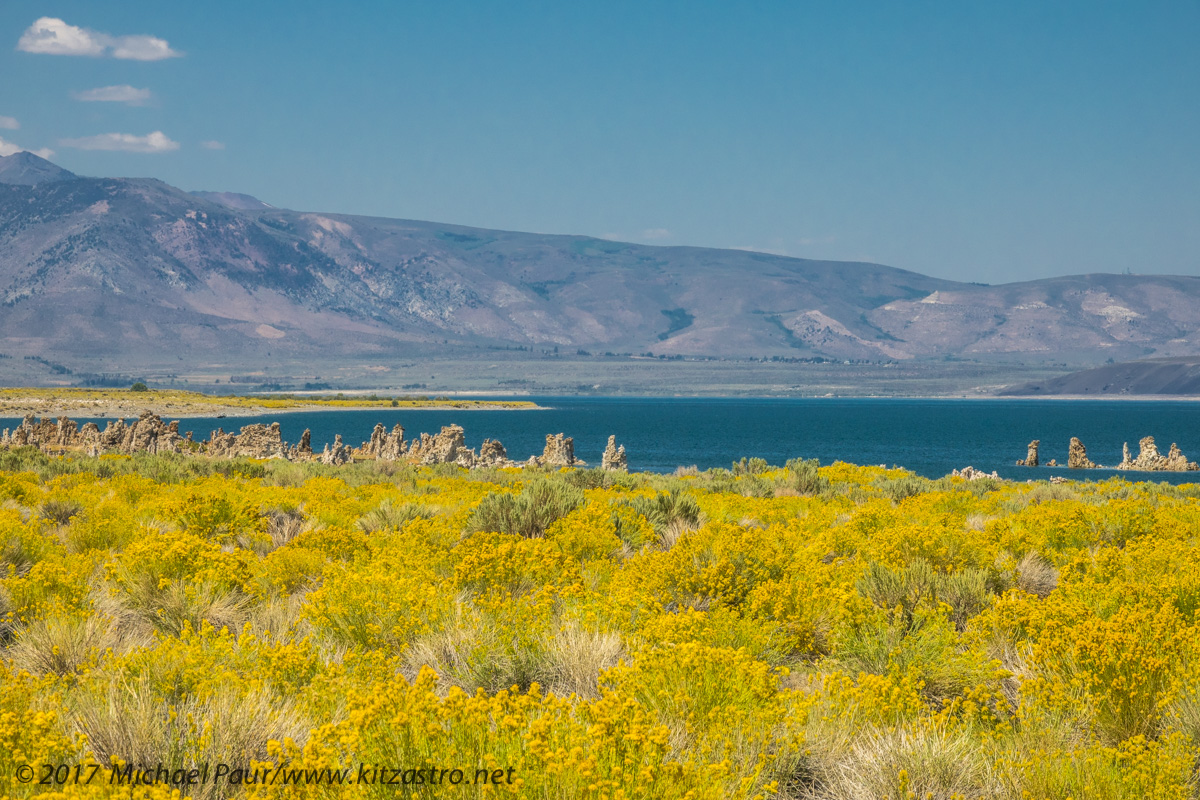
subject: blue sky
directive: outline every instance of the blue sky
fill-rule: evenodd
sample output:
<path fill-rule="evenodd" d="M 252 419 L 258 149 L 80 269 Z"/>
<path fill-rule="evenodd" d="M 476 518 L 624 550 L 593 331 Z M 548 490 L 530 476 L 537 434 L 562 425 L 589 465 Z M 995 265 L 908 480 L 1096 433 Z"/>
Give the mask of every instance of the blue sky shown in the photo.
<path fill-rule="evenodd" d="M 289 208 L 431 220 L 514 230 L 586 234 L 654 244 L 750 248 L 801 257 L 874 261 L 943 277 L 992 283 L 1082 272 L 1200 273 L 1200 4 L 1079 2 L 934 3 L 734 2 L 360 2 L 336 7 L 328 2 L 6 2 L 0 5 L 0 150 L 48 148 L 55 162 L 84 175 L 157 177 L 185 189 L 242 191 Z"/>

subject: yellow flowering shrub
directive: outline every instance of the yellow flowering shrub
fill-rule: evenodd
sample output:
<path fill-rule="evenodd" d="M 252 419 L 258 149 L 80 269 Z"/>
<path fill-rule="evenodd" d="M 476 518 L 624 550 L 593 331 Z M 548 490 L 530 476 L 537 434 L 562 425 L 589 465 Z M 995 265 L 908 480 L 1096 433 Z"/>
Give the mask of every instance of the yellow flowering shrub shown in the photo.
<path fill-rule="evenodd" d="M 1200 508 L 1194 489 L 1112 480 L 1063 484 L 927 480 L 898 469 L 796 463 L 782 471 L 751 459 L 728 470 L 681 476 L 466 470 L 365 463 L 346 467 L 247 461 L 219 464 L 141 457 L 39 461 L 37 470 L 0 474 L 0 797 L 172 797 L 173 787 L 21 783 L 21 764 L 87 764 L 91 758 L 158 758 L 181 767 L 233 758 L 244 767 L 298 776 L 285 782 L 182 789 L 193 797 L 393 797 L 398 790 L 378 779 L 383 768 L 421 769 L 426 781 L 411 796 L 566 798 L 806 798 L 907 796 L 1025 798 L 1191 798 L 1200 751 Z M 475 512 L 501 494 L 524 497 L 522 524 L 489 530 L 500 517 Z M 304 770 L 336 770 L 342 781 L 308 780 Z M 431 785 L 432 769 L 464 778 Z M 528 505 L 557 498 L 553 515 Z"/>

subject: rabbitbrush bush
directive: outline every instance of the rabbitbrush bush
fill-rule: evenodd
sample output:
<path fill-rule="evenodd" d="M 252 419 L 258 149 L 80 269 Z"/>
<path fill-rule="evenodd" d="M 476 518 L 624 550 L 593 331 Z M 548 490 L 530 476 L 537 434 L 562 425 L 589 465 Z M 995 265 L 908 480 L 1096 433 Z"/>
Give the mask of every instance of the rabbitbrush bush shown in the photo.
<path fill-rule="evenodd" d="M 220 760 L 265 768 L 357 770 L 359 764 L 503 771 L 513 783 L 413 788 L 413 797 L 644 798 L 1195 798 L 1200 747 L 1200 512 L 1196 487 L 1108 481 L 1062 485 L 926 480 L 901 470 L 796 460 L 779 470 L 753 458 L 729 470 L 656 475 L 440 469 L 366 462 L 345 467 L 173 457 L 52 458 L 24 449 L 0 454 L 0 797 L 169 797 L 169 787 L 45 786 L 17 779 L 20 764 L 162 763 L 183 769 Z M 396 787 L 350 783 L 196 788 L 197 797 L 394 797 Z"/>

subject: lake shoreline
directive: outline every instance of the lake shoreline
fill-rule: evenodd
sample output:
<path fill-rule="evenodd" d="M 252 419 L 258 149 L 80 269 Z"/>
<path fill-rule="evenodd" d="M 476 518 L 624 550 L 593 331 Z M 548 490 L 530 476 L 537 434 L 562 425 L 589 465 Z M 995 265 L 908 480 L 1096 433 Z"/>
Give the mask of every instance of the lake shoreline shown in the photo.
<path fill-rule="evenodd" d="M 528 401 L 512 400 L 485 401 L 472 399 L 460 399 L 444 401 L 400 401 L 394 406 L 389 402 L 361 402 L 349 399 L 335 402 L 299 401 L 285 405 L 275 403 L 253 404 L 214 401 L 143 398 L 132 396 L 119 398 L 44 398 L 30 397 L 0 398 L 0 418 L 22 418 L 31 414 L 38 418 L 64 416 L 83 419 L 131 419 L 149 411 L 165 419 L 218 418 L 244 418 L 312 412 L 370 411 L 390 412 L 397 411 L 521 411 L 544 410 L 541 406 Z"/>

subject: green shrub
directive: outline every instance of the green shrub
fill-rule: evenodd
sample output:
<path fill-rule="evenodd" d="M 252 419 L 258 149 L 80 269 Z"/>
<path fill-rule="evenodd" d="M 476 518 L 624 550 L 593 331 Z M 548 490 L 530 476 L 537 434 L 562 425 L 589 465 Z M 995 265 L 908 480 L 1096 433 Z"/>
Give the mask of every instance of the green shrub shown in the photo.
<path fill-rule="evenodd" d="M 895 570 L 873 561 L 856 584 L 859 593 L 887 612 L 899 607 L 906 622 L 911 622 L 918 608 L 936 608 L 938 603 L 944 603 L 950 607 L 949 617 L 959 631 L 963 630 L 967 621 L 991 605 L 993 597 L 990 586 L 990 577 L 988 571 L 969 568 L 946 574 L 936 572 L 926 560 L 915 557 L 906 567 Z"/>
<path fill-rule="evenodd" d="M 475 509 L 467 525 L 467 532 L 488 531 L 514 534 L 526 537 L 541 537 L 553 522 L 569 513 L 584 502 L 584 495 L 579 489 L 563 481 L 543 478 L 530 482 L 517 494 L 498 492 L 486 495 Z"/>
<path fill-rule="evenodd" d="M 759 458 L 748 458 L 743 457 L 741 460 L 732 464 L 732 471 L 735 476 L 750 475 L 758 475 L 768 471 L 772 468 L 765 459 Z"/>
<path fill-rule="evenodd" d="M 652 497 L 638 497 L 628 501 L 628 505 L 647 519 L 661 537 L 673 523 L 681 523 L 688 526 L 698 525 L 701 515 L 701 509 L 694 498 L 678 489 L 673 489 L 668 492 L 661 492 Z"/>
<path fill-rule="evenodd" d="M 793 492 L 800 495 L 811 496 L 818 495 L 830 489 L 830 481 L 819 474 L 820 461 L 816 459 L 792 459 L 787 462 L 785 473 L 776 479 L 776 488 Z"/>
<path fill-rule="evenodd" d="M 376 508 L 362 516 L 357 522 L 357 526 L 366 533 L 373 533 L 385 530 L 399 530 L 408 522 L 417 519 L 428 519 L 437 515 L 436 507 L 421 503 L 406 503 L 398 505 L 394 505 L 391 500 L 385 500 Z"/>
<path fill-rule="evenodd" d="M 929 491 L 934 488 L 930 480 L 914 475 L 907 475 L 899 478 L 883 480 L 877 484 L 883 494 L 895 502 Z"/>

